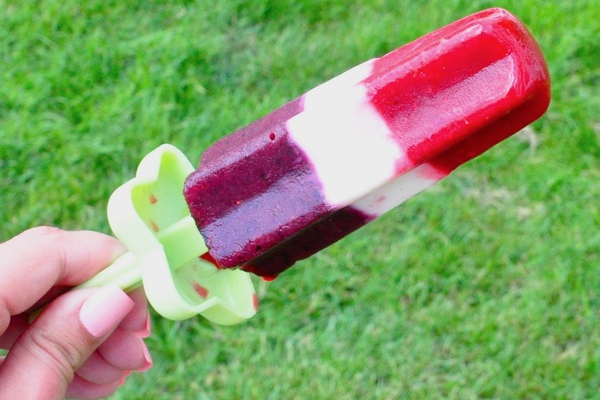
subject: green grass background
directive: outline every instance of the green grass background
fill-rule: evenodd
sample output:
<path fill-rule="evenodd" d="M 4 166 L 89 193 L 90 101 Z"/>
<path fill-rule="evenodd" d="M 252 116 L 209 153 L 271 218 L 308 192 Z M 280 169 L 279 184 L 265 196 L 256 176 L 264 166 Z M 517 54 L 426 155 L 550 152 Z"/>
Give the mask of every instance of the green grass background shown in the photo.
<path fill-rule="evenodd" d="M 258 283 L 262 303 L 257 316 L 245 324 L 225 328 L 197 319 L 176 323 L 155 318 L 153 336 L 148 340 L 156 365 L 146 374 L 134 374 L 113 399 L 598 399 L 600 383 L 600 71 L 600 3 L 594 0 L 544 1 L 475 0 L 421 1 L 382 0 L 274 1 L 140 1 L 81 0 L 0 1 L 0 241 L 34 225 L 47 224 L 109 232 L 104 209 L 110 193 L 133 175 L 138 162 L 148 152 L 166 141 L 182 149 L 194 162 L 213 141 L 358 63 L 383 54 L 438 27 L 483 8 L 502 5 L 526 22 L 545 52 L 553 79 L 553 102 L 545 118 L 454 173 L 451 177 L 337 244 L 291 269 L 270 285 Z"/>

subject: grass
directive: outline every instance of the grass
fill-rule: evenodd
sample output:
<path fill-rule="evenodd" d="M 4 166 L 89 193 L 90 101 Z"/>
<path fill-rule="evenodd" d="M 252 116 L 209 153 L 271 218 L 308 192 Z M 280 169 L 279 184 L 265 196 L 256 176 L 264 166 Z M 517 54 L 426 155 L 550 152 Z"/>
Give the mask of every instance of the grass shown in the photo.
<path fill-rule="evenodd" d="M 223 328 L 198 319 L 175 323 L 154 317 L 154 332 L 149 341 L 156 365 L 147 374 L 134 374 L 112 399 L 307 399 L 509 399 L 598 399 L 600 383 L 600 121 L 600 44 L 600 4 L 593 0 L 557 1 L 349 1 L 293 2 L 271 0 L 206 2 L 198 1 L 0 1 L 0 201 L 1 241 L 33 225 L 46 224 L 110 232 L 104 215 L 107 198 L 114 189 L 132 176 L 141 157 L 164 141 L 178 146 L 194 161 L 216 139 L 257 118 L 308 89 L 366 59 L 380 55 L 453 20 L 489 6 L 508 7 L 528 25 L 545 51 L 553 79 L 553 102 L 546 117 L 386 216 L 296 267 L 268 286 L 259 282 L 261 307 L 257 316 L 243 325 Z"/>

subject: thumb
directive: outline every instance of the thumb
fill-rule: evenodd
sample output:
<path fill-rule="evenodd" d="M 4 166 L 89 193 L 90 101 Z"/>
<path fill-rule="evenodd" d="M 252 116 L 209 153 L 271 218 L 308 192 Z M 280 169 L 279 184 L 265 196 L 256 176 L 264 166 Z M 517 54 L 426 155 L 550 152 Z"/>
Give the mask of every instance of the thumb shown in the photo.
<path fill-rule="evenodd" d="M 101 289 L 89 289 L 73 291 L 61 296 L 48 305 L 36 320 L 19 338 L 11 348 L 7 357 L 0 367 L 0 399 L 38 399 L 51 400 L 64 398 L 68 385 L 74 377 L 74 373 L 119 324 L 134 307 L 134 302 L 122 291 L 114 286 Z"/>

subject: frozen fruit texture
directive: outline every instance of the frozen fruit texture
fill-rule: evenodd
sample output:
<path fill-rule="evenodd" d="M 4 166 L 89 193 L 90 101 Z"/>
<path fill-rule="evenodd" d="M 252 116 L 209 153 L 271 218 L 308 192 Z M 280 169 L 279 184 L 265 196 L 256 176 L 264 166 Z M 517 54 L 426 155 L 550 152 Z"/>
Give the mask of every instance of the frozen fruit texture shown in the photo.
<path fill-rule="evenodd" d="M 460 165 L 479 155 L 540 117 L 547 109 L 550 99 L 550 85 L 547 67 L 538 45 L 522 23 L 505 10 L 496 8 L 476 13 L 435 31 L 379 58 L 368 61 L 319 86 L 255 122 L 222 139 L 206 151 L 197 170 L 186 179 L 184 194 L 192 214 L 213 258 L 223 268 L 239 267 L 262 276 L 274 277 L 295 263 L 330 245 L 443 178 Z"/>

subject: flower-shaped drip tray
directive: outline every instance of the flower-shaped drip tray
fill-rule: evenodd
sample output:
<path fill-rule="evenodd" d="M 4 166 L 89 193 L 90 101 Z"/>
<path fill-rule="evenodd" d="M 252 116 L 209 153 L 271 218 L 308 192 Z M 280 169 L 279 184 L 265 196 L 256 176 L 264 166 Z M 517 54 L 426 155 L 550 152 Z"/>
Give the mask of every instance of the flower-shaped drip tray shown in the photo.
<path fill-rule="evenodd" d="M 175 320 L 185 319 L 200 314 L 212 321 L 221 324 L 235 324 L 255 315 L 257 307 L 256 294 L 249 274 L 240 270 L 220 270 L 204 256 L 207 251 L 204 241 L 197 229 L 183 197 L 182 190 L 185 179 L 194 169 L 190 162 L 176 147 L 164 144 L 148 154 L 140 163 L 135 177 L 118 188 L 112 195 L 108 204 L 108 219 L 115 236 L 130 250 L 104 270 L 81 286 L 85 287 L 115 284 L 124 289 L 132 289 L 142 284 L 150 303 L 157 312 L 167 318 Z"/>

